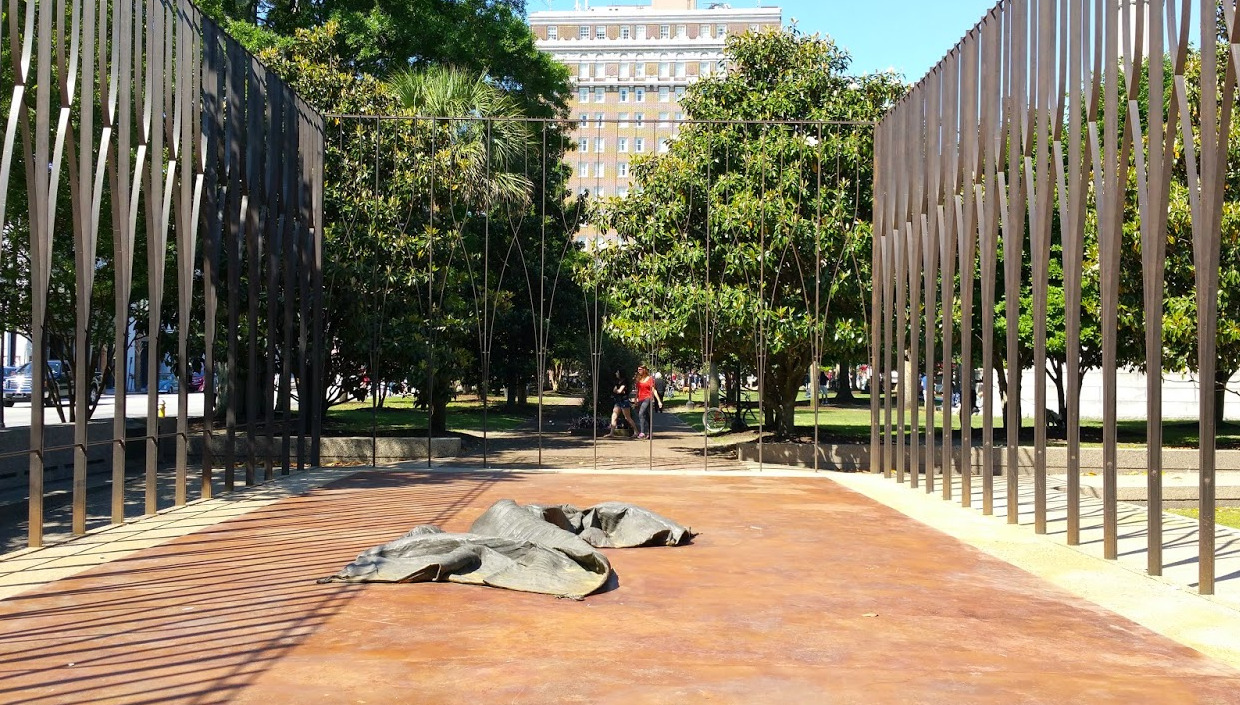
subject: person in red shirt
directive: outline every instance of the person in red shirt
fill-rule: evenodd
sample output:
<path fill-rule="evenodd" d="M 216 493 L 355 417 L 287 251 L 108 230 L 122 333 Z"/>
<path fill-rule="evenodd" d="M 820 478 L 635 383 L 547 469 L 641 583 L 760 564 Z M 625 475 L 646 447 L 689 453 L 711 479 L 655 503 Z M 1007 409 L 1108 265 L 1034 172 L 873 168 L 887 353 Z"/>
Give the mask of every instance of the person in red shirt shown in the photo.
<path fill-rule="evenodd" d="M 655 410 L 661 410 L 662 402 L 655 384 L 655 379 L 650 373 L 645 364 L 638 366 L 636 381 L 638 408 L 637 419 L 639 430 L 638 439 L 644 439 L 652 436 L 653 428 L 653 414 Z"/>

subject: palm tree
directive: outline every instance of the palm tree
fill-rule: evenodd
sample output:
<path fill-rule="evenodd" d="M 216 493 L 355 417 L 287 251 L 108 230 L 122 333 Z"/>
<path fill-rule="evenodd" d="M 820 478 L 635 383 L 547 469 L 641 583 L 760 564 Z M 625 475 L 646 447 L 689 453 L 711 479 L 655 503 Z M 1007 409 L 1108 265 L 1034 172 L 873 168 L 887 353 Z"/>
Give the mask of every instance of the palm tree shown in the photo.
<path fill-rule="evenodd" d="M 533 133 L 518 103 L 484 74 L 475 74 L 449 66 L 430 66 L 402 71 L 389 80 L 389 86 L 403 106 L 413 114 L 435 120 L 435 124 L 448 132 L 450 139 L 444 155 L 458 169 L 470 200 L 484 208 L 498 202 L 524 202 L 530 198 L 534 186 L 525 174 L 516 171 L 534 148 Z"/>

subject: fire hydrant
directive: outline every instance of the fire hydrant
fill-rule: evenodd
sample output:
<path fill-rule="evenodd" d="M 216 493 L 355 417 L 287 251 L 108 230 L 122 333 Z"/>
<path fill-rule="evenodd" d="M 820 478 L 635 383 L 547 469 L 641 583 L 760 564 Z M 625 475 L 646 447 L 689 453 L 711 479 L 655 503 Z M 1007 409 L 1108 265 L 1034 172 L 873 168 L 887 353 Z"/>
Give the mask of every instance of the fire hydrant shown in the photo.
<path fill-rule="evenodd" d="M 158 417 L 163 419 L 166 415 L 166 403 L 164 400 L 160 400 L 158 408 Z"/>

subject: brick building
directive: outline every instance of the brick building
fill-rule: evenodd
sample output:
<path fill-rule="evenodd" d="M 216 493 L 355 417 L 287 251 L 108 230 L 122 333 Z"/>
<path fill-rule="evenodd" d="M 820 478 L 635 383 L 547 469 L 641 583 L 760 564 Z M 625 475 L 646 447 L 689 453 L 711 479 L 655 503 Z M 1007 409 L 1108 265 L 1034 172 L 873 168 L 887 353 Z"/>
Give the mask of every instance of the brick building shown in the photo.
<path fill-rule="evenodd" d="M 713 3 L 700 10 L 695 0 L 653 0 L 651 5 L 583 7 L 572 11 L 542 11 L 530 13 L 528 21 L 540 47 L 571 68 L 576 90 L 570 105 L 577 127 L 574 137 L 577 148 L 566 157 L 575 171 L 571 184 L 577 194 L 586 191 L 597 197 L 624 196 L 629 188 L 630 162 L 635 156 L 665 150 L 669 140 L 676 132 L 676 121 L 685 117 L 678 103 L 687 86 L 699 78 L 725 69 L 723 50 L 727 36 L 781 25 L 781 9 L 776 7 L 734 8 L 725 3 Z"/>

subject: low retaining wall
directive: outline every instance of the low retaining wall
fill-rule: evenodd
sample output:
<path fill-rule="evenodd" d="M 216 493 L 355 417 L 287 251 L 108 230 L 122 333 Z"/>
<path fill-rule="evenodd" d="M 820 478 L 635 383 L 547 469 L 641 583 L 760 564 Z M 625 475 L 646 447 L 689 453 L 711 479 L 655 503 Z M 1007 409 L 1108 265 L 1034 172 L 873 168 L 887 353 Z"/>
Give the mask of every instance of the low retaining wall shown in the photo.
<path fill-rule="evenodd" d="M 374 448 L 370 437 L 324 437 L 320 443 L 321 463 L 344 463 L 353 462 L 385 464 L 427 458 L 427 437 L 401 437 L 377 438 Z M 0 502 L 13 501 L 29 486 L 29 427 L 0 428 Z M 57 424 L 45 426 L 45 448 L 65 448 L 44 453 L 44 485 L 50 493 L 72 482 L 74 429 L 72 425 Z M 110 418 L 88 423 L 87 484 L 103 483 L 112 477 L 113 422 Z M 141 437 L 146 433 L 145 419 L 132 419 L 128 424 L 127 459 L 131 467 L 145 457 L 146 447 Z M 457 437 L 442 437 L 431 440 L 434 458 L 455 457 L 461 453 L 461 439 Z M 159 457 L 162 462 L 175 462 L 176 444 L 175 436 L 159 440 Z M 200 432 L 190 432 L 188 451 L 192 463 L 201 460 L 203 439 Z M 224 431 L 217 431 L 211 438 L 212 452 L 217 461 L 223 454 L 226 438 Z M 237 433 L 236 452 L 239 461 L 246 457 L 249 442 L 245 433 Z M 159 434 L 175 434 L 176 418 L 160 419 Z M 266 455 L 266 436 L 256 438 L 256 453 Z M 295 463 L 297 449 L 297 437 L 291 438 L 290 451 Z M 279 454 L 282 440 L 277 438 L 275 452 Z"/>
<path fill-rule="evenodd" d="M 824 444 L 819 445 L 819 469 L 851 471 L 870 471 L 870 446 L 866 444 Z M 800 467 L 814 467 L 814 444 L 764 443 L 762 449 L 762 462 Z M 1199 451 L 1195 449 L 1165 448 L 1161 451 L 1164 471 L 1195 471 L 1199 466 Z M 1119 473 L 1146 472 L 1147 457 L 1145 448 L 1121 448 L 1117 451 L 1117 469 Z M 1081 448 L 1081 471 L 1101 473 L 1103 464 L 1103 449 L 1099 447 Z M 1047 447 L 1047 470 L 1053 473 L 1065 472 L 1067 467 L 1067 448 L 1060 446 Z M 1240 471 L 1240 450 L 1219 450 L 1216 456 L 1217 470 L 1222 471 Z M 1018 450 L 1018 473 L 1033 474 L 1034 449 L 1030 446 L 1021 446 Z M 758 443 L 738 445 L 738 459 L 750 462 L 759 462 Z M 1001 445 L 993 450 L 993 461 L 997 474 L 1007 469 L 1007 448 Z M 982 466 L 983 448 L 971 447 L 974 468 Z M 935 446 L 934 465 L 938 469 L 942 463 L 942 446 Z M 956 462 L 960 462 L 960 446 L 955 446 L 953 454 Z M 906 467 L 910 465 L 911 453 L 906 449 Z"/>
<path fill-rule="evenodd" d="M 424 437 L 380 437 L 373 440 L 368 437 L 323 437 L 320 442 L 320 454 L 322 463 L 343 462 L 359 462 L 385 464 L 417 459 L 425 459 L 427 455 L 428 439 Z M 430 438 L 430 447 L 434 458 L 456 457 L 461 451 L 461 440 L 458 436 Z"/>
<path fill-rule="evenodd" d="M 28 451 L 30 444 L 30 430 L 28 426 L 0 429 L 0 491 L 23 490 L 29 486 L 30 457 Z M 62 450 L 50 450 L 44 452 L 44 484 L 50 491 L 55 485 L 71 481 L 73 475 L 74 453 L 71 447 L 74 442 L 75 427 L 71 425 L 58 424 L 45 426 L 45 448 L 66 448 Z M 88 422 L 86 457 L 88 478 L 111 477 L 113 424 L 111 418 Z M 135 457 L 134 452 L 142 452 L 142 443 L 132 440 L 128 445 L 129 457 Z M 131 426 L 128 431 L 131 435 L 141 432 Z"/>
<path fill-rule="evenodd" d="M 427 458 L 427 437 L 379 437 L 373 440 L 369 437 L 322 437 L 319 446 L 321 463 L 366 463 L 385 464 Z M 455 457 L 461 453 L 461 439 L 457 437 L 437 437 L 432 439 L 430 446 L 435 458 Z M 223 452 L 226 440 L 224 433 L 217 433 L 212 436 L 211 445 L 213 456 L 218 459 Z M 237 456 L 242 459 L 248 451 L 248 438 L 243 434 L 237 434 L 236 439 Z M 190 441 L 190 457 L 201 458 L 202 436 L 195 436 Z M 256 440 L 256 453 L 265 456 L 267 437 L 259 436 Z M 175 443 L 169 442 L 160 450 L 170 454 L 174 452 Z M 297 440 L 296 436 L 290 440 L 291 454 L 296 458 Z M 275 452 L 279 453 L 282 439 L 277 438 Z"/>

